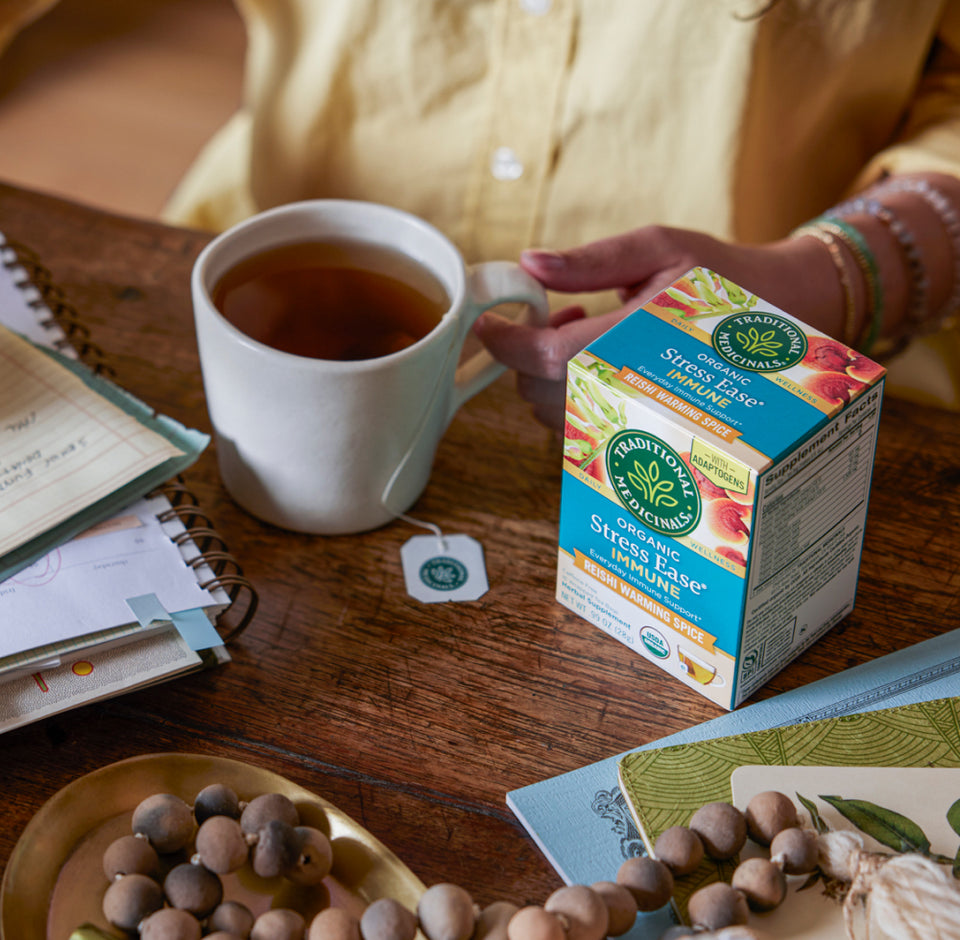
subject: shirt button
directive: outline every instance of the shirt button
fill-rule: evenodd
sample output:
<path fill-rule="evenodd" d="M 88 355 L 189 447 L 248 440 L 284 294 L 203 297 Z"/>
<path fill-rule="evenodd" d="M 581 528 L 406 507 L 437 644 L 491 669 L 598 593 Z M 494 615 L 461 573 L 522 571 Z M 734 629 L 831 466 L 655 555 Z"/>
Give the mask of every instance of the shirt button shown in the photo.
<path fill-rule="evenodd" d="M 523 173 L 524 167 L 514 151 L 508 147 L 499 147 L 493 153 L 490 163 L 490 170 L 493 177 L 498 180 L 504 181 L 517 180 Z"/>
<path fill-rule="evenodd" d="M 543 15 L 550 11 L 552 4 L 552 0 L 520 0 L 521 7 L 527 12 L 534 15 Z"/>

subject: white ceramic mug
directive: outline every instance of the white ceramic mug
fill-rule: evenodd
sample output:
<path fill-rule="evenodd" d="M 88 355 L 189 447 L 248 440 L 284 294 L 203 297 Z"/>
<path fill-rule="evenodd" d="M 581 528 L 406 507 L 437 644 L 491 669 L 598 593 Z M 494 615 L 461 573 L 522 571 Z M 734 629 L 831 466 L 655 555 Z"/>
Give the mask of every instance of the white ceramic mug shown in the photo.
<path fill-rule="evenodd" d="M 245 220 L 212 240 L 196 259 L 192 274 L 192 296 L 205 395 L 215 434 L 218 461 L 223 482 L 236 501 L 255 516 L 284 528 L 318 534 L 356 533 L 383 525 L 413 505 L 427 484 L 438 442 L 458 408 L 502 373 L 503 368 L 482 350 L 460 365 L 460 352 L 472 324 L 482 312 L 500 303 L 526 303 L 522 316 L 540 324 L 547 318 L 547 301 L 542 286 L 512 262 L 489 262 L 468 268 L 451 242 L 422 219 L 384 205 L 342 200 L 313 200 L 280 206 Z M 451 304 L 434 329 L 411 346 L 378 358 L 349 361 L 321 360 L 283 352 L 246 335 L 220 314 L 210 297 L 219 278 L 241 260 L 285 243 L 326 240 L 359 241 L 399 251 L 430 271 L 444 287 Z"/>

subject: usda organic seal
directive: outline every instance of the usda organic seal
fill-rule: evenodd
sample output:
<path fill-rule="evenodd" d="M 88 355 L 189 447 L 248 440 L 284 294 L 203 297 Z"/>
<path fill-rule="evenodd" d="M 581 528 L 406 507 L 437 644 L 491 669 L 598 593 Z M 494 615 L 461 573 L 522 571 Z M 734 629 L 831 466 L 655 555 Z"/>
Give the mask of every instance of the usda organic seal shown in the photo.
<path fill-rule="evenodd" d="M 647 626 L 640 631 L 640 639 L 648 651 L 655 657 L 659 659 L 664 659 L 668 657 L 670 653 L 670 647 L 663 635 L 653 627 Z"/>

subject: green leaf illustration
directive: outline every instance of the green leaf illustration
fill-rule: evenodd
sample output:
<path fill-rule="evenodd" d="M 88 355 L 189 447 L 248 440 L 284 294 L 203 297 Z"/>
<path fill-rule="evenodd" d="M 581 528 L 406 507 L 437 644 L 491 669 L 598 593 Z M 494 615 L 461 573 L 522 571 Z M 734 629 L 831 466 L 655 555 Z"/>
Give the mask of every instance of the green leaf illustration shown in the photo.
<path fill-rule="evenodd" d="M 720 299 L 714 291 L 710 282 L 704 269 L 698 267 L 693 274 L 693 280 L 702 298 L 714 309 L 721 309 L 729 305 Z"/>
<path fill-rule="evenodd" d="M 592 444 L 588 441 L 580 439 L 565 439 L 563 450 L 565 456 L 576 461 L 582 461 L 591 453 L 594 448 Z"/>
<path fill-rule="evenodd" d="M 672 287 L 667 288 L 664 293 L 681 307 L 683 319 L 697 319 L 738 312 L 749 312 L 758 302 L 756 295 L 747 294 L 735 285 L 715 274 L 716 282 L 712 285 L 703 277 L 692 277 L 692 285 L 698 296 L 694 297 L 682 290 Z M 725 297 L 719 296 L 714 288 L 724 287 Z"/>
<path fill-rule="evenodd" d="M 701 316 L 711 312 L 709 306 L 699 297 L 695 298 L 683 291 L 673 287 L 668 287 L 665 292 L 671 299 L 686 309 L 693 310 L 701 310 Z"/>
<path fill-rule="evenodd" d="M 735 334 L 738 341 L 746 352 L 756 356 L 771 357 L 777 354 L 783 344 L 775 341 L 776 333 L 773 329 L 762 334 L 752 325 L 746 332 L 739 331 Z"/>
<path fill-rule="evenodd" d="M 645 499 L 654 506 L 663 506 L 674 507 L 678 505 L 676 498 L 668 494 L 675 487 L 672 481 L 660 479 L 659 467 L 655 462 L 651 462 L 649 467 L 644 467 L 639 461 L 635 459 L 633 470 L 626 473 L 627 478 L 635 489 L 643 493 Z"/>
<path fill-rule="evenodd" d="M 731 302 L 736 306 L 748 309 L 756 304 L 758 298 L 753 294 L 748 294 L 743 288 L 721 275 L 717 275 L 719 280 Z"/>
<path fill-rule="evenodd" d="M 949 824 L 955 833 L 960 834 L 960 799 L 957 799 L 950 807 L 947 812 L 946 817 Z"/>
<path fill-rule="evenodd" d="M 822 818 L 814 802 L 798 793 L 796 795 L 801 804 L 809 813 L 813 825 L 818 834 L 822 834 L 828 831 L 829 828 L 826 823 Z"/>
<path fill-rule="evenodd" d="M 619 372 L 599 362 L 591 362 L 587 367 L 588 371 L 592 372 L 601 382 L 615 390 L 627 393 L 633 395 L 637 394 L 637 389 L 623 381 L 619 376 Z"/>
<path fill-rule="evenodd" d="M 571 384 L 569 391 L 570 396 L 575 405 L 580 408 L 584 415 L 590 418 L 598 428 L 602 429 L 613 426 L 617 418 L 617 412 L 598 390 L 578 380 Z"/>
<path fill-rule="evenodd" d="M 921 828 L 911 820 L 896 812 L 865 800 L 851 799 L 844 799 L 838 796 L 819 795 L 822 799 L 831 805 L 860 830 L 891 849 L 901 852 L 913 851 L 929 855 L 930 843 Z"/>
<path fill-rule="evenodd" d="M 954 860 L 952 866 L 952 874 L 954 878 L 960 878 L 960 850 L 959 848 L 957 854 Z"/>

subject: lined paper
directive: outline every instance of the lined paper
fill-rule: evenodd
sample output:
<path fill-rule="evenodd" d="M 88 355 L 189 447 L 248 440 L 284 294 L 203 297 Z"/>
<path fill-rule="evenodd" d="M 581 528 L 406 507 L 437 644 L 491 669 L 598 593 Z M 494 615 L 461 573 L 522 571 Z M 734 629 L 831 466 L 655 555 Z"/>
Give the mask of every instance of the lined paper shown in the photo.
<path fill-rule="evenodd" d="M 0 325 L 0 556 L 23 545 L 167 460 L 185 454 L 182 450 L 94 391 L 83 380 L 17 334 Z"/>

